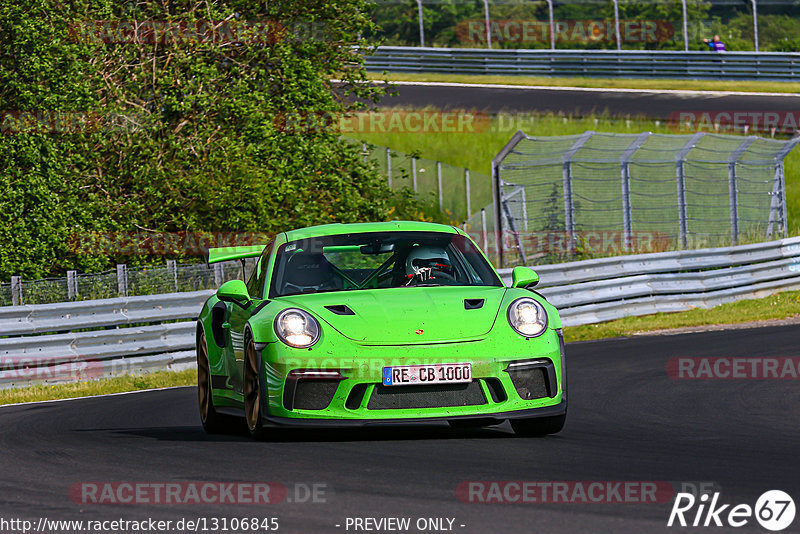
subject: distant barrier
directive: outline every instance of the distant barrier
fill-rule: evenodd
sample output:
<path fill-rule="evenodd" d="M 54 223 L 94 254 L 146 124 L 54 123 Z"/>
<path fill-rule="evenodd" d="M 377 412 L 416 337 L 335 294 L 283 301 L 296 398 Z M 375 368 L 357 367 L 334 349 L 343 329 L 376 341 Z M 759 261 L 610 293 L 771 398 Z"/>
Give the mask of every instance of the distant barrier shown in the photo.
<path fill-rule="evenodd" d="M 473 48 L 433 48 L 380 46 L 365 60 L 368 71 L 412 72 L 499 75 L 602 77 L 701 79 L 796 81 L 800 79 L 800 53 L 760 52 L 701 52 L 604 50 L 479 49 Z"/>

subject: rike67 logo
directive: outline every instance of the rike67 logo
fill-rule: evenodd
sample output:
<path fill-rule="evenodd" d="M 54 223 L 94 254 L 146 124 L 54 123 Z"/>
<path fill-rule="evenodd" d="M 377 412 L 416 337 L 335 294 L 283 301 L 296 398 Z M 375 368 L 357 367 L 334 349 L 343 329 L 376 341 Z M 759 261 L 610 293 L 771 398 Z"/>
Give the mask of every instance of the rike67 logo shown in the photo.
<path fill-rule="evenodd" d="M 795 518 L 796 510 L 794 501 L 788 494 L 780 490 L 770 490 L 761 495 L 757 500 L 754 507 L 747 504 L 721 504 L 721 493 L 703 494 L 698 497 L 690 493 L 677 493 L 668 521 L 667 526 L 694 527 L 731 527 L 738 528 L 746 525 L 754 519 L 764 528 L 771 531 L 782 531 L 791 525 Z"/>

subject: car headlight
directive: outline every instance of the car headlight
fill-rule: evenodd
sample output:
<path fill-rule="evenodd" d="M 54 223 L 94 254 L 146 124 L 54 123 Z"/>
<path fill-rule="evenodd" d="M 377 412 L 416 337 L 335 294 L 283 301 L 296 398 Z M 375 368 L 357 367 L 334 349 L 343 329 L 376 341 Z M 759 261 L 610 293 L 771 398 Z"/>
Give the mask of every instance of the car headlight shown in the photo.
<path fill-rule="evenodd" d="M 509 323 L 514 330 L 521 335 L 527 337 L 535 337 L 541 335 L 547 328 L 548 320 L 546 311 L 542 305 L 534 299 L 527 297 L 523 297 L 512 302 L 508 309 L 508 319 Z"/>
<path fill-rule="evenodd" d="M 297 348 L 306 348 L 310 347 L 316 343 L 320 336 L 320 327 L 317 321 L 308 313 L 300 309 L 294 308 L 289 308 L 279 313 L 275 320 L 274 326 L 277 336 L 285 343 L 290 346 Z"/>

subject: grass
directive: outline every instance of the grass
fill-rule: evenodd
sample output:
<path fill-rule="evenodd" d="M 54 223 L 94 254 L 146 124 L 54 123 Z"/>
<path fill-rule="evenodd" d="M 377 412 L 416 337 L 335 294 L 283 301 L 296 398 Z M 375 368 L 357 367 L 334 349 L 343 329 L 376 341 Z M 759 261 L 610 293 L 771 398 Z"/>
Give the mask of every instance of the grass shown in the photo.
<path fill-rule="evenodd" d="M 743 300 L 706 309 L 700 308 L 684 312 L 655 314 L 637 317 L 630 317 L 602 323 L 564 328 L 565 341 L 572 342 L 633 335 L 638 333 L 693 326 L 734 324 L 755 321 L 800 317 L 800 291 L 790 291 L 759 299 Z M 196 371 L 191 369 L 179 372 L 157 372 L 145 375 L 120 377 L 83 382 L 0 390 L 0 405 L 16 403 L 90 396 L 167 387 L 194 385 L 196 381 Z"/>
<path fill-rule="evenodd" d="M 426 73 L 371 73 L 369 78 L 377 80 L 444 82 L 483 84 L 525 85 L 530 86 L 600 88 L 614 88 L 668 90 L 717 91 L 734 92 L 755 92 L 796 93 L 800 92 L 800 82 L 752 81 L 706 80 L 680 80 L 633 78 L 619 78 L 559 77 L 527 76 L 465 75 Z"/>
<path fill-rule="evenodd" d="M 709 308 L 698 308 L 684 312 L 655 314 L 637 317 L 628 317 L 602 323 L 569 327 L 564 328 L 564 335 L 567 342 L 626 336 L 642 332 L 649 332 L 667 329 L 708 325 L 734 324 L 773 319 L 800 317 L 800 291 L 789 291 L 758 299 L 742 300 Z"/>
<path fill-rule="evenodd" d="M 443 162 L 458 167 L 464 167 L 486 175 L 491 175 L 491 160 L 519 129 L 532 136 L 553 136 L 579 134 L 588 130 L 615 133 L 637 133 L 645 131 L 668 134 L 683 133 L 662 121 L 633 116 L 629 117 L 612 116 L 598 109 L 597 115 L 578 118 L 552 114 L 540 115 L 529 113 L 501 114 L 492 117 L 490 126 L 480 131 L 455 133 L 411 133 L 394 131 L 375 133 L 360 132 L 357 136 L 360 140 L 377 145 L 390 147 L 394 150 L 410 154 L 414 153 L 422 157 Z M 795 148 L 785 159 L 785 170 L 789 227 L 789 235 L 800 235 L 800 149 Z M 486 198 L 473 199 L 473 207 L 488 205 L 491 201 L 490 190 L 488 186 L 481 189 L 486 191 Z M 426 108 L 428 112 L 435 108 Z"/>
<path fill-rule="evenodd" d="M 196 372 L 193 368 L 181 372 L 162 371 L 141 375 L 128 375 L 119 377 L 53 385 L 42 385 L 0 390 L 0 405 L 47 400 L 82 397 L 169 387 L 191 385 L 196 383 Z"/>

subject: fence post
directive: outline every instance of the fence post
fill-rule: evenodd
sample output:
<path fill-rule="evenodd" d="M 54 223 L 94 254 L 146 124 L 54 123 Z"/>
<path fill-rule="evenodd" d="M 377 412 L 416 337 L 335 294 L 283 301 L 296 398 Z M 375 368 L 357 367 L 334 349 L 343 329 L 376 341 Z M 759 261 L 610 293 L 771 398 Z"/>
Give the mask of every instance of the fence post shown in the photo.
<path fill-rule="evenodd" d="M 437 175 L 438 193 L 439 207 L 440 211 L 444 211 L 443 206 L 443 199 L 442 176 L 442 169 L 441 162 L 437 160 Z"/>
<path fill-rule="evenodd" d="M 489 5 L 488 0 L 483 0 L 484 8 L 484 17 L 485 29 L 487 44 L 487 48 L 492 48 L 491 35 L 491 31 L 490 16 Z"/>
<path fill-rule="evenodd" d="M 68 300 L 74 299 L 77 295 L 77 272 L 74 270 L 70 270 L 66 272 L 67 278 L 67 294 Z"/>
<path fill-rule="evenodd" d="M 684 51 L 688 52 L 689 49 L 688 44 L 688 33 L 687 10 L 687 0 L 681 0 L 682 6 L 682 27 L 684 43 Z"/>
<path fill-rule="evenodd" d="M 11 282 L 12 304 L 14 306 L 19 306 L 23 305 L 23 300 L 21 280 L 21 276 L 11 276 Z"/>
<path fill-rule="evenodd" d="M 391 153 L 390 148 L 386 148 L 387 171 L 388 181 L 388 185 L 391 190 L 392 187 L 392 180 L 391 157 Z"/>
<path fill-rule="evenodd" d="M 367 163 L 368 158 L 368 154 L 367 150 L 366 143 L 362 142 L 362 158 L 364 163 Z"/>
<path fill-rule="evenodd" d="M 757 136 L 750 136 L 742 141 L 735 151 L 732 152 L 728 159 L 729 198 L 730 212 L 731 237 L 732 245 L 737 244 L 739 236 L 738 190 L 736 166 L 738 161 L 742 155 L 750 146 L 756 140 Z"/>
<path fill-rule="evenodd" d="M 485 208 L 481 208 L 480 213 L 481 217 L 482 239 L 482 246 L 484 253 L 488 256 L 489 252 L 488 251 L 488 234 L 486 226 L 486 217 Z"/>
<path fill-rule="evenodd" d="M 470 176 L 469 169 L 465 169 L 465 179 L 466 197 L 467 219 L 471 217 L 472 213 L 471 212 L 471 205 L 470 180 Z"/>
<path fill-rule="evenodd" d="M 754 44 L 755 52 L 759 52 L 759 42 L 758 25 L 757 4 L 756 0 L 751 0 L 753 16 L 754 40 Z"/>
<path fill-rule="evenodd" d="M 638 135 L 625 151 L 621 157 L 621 174 L 624 240 L 623 238 L 623 248 L 627 251 L 631 250 L 633 238 L 632 225 L 632 214 L 630 190 L 630 161 L 634 154 L 646 141 L 651 134 L 650 132 L 643 132 Z"/>
<path fill-rule="evenodd" d="M 224 268 L 222 263 L 217 263 L 213 265 L 214 273 L 214 281 L 216 286 L 219 287 L 223 283 L 224 273 Z"/>
<path fill-rule="evenodd" d="M 128 285 L 127 268 L 126 264 L 117 264 L 116 268 L 116 272 L 118 285 L 118 295 L 121 297 L 128 297 Z"/>
<path fill-rule="evenodd" d="M 421 47 L 425 47 L 424 29 L 423 12 L 422 0 L 417 0 L 418 10 L 419 27 L 420 45 Z"/>
<path fill-rule="evenodd" d="M 417 193 L 417 159 L 414 157 L 412 157 L 412 187 L 415 194 Z"/>
<path fill-rule="evenodd" d="M 562 182 L 565 210 L 565 230 L 567 234 L 569 242 L 568 247 L 570 254 L 576 249 L 575 218 L 572 187 L 571 160 L 575 155 L 594 134 L 594 131 L 586 131 L 578 137 L 571 147 L 562 156 Z"/>
<path fill-rule="evenodd" d="M 167 269 L 173 284 L 173 288 L 175 292 L 178 292 L 178 281 L 177 264 L 176 260 L 167 260 L 166 265 L 167 263 Z"/>
<path fill-rule="evenodd" d="M 700 140 L 705 134 L 704 132 L 697 132 L 691 136 L 687 142 L 678 153 L 676 157 L 676 175 L 678 208 L 679 236 L 681 248 L 687 248 L 687 238 L 688 232 L 685 181 L 685 171 L 684 167 L 685 159 L 690 151 L 695 147 Z"/>

